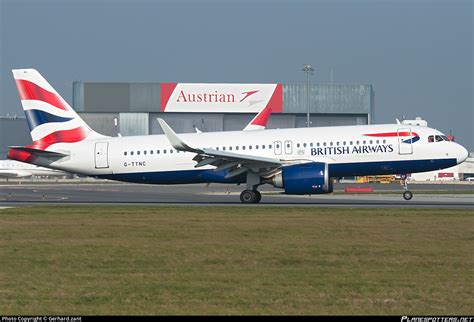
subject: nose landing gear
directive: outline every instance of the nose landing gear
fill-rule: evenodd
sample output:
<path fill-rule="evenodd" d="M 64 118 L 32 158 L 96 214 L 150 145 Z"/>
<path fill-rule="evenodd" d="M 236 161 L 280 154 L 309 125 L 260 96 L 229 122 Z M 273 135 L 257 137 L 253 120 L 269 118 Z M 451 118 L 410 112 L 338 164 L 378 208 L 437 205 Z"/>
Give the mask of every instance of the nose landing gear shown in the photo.
<path fill-rule="evenodd" d="M 411 200 L 413 196 L 413 193 L 412 192 L 407 190 L 408 191 L 404 191 L 403 194 L 403 198 L 408 201 L 409 200 Z"/>
<path fill-rule="evenodd" d="M 411 200 L 413 196 L 413 194 L 412 192 L 408 190 L 408 186 L 407 177 L 406 175 L 401 175 L 401 180 L 400 182 L 404 190 L 403 194 L 403 198 L 408 201 L 409 200 Z"/>

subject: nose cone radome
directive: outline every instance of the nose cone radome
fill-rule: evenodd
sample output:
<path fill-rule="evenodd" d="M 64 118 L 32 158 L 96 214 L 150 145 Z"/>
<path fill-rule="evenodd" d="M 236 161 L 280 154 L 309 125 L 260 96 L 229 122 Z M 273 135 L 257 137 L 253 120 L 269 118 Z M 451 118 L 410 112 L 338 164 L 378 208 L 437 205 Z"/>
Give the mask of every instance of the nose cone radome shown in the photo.
<path fill-rule="evenodd" d="M 468 153 L 467 149 L 460 145 L 459 146 L 459 151 L 457 155 L 457 163 L 459 164 L 463 162 L 467 159 L 469 153 Z"/>

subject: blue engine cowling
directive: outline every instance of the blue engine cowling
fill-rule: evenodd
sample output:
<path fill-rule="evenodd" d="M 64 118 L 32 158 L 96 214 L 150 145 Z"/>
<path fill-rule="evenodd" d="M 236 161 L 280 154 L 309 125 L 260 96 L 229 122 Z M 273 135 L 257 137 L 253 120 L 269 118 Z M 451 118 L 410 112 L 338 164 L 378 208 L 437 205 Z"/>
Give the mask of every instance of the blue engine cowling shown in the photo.
<path fill-rule="evenodd" d="M 321 194 L 333 192 L 332 180 L 329 178 L 328 167 L 327 163 L 313 162 L 308 162 L 310 163 L 299 164 L 282 167 L 281 172 L 275 175 L 272 179 L 272 183 L 275 187 L 284 188 L 286 194 L 302 195 L 307 194 Z"/>

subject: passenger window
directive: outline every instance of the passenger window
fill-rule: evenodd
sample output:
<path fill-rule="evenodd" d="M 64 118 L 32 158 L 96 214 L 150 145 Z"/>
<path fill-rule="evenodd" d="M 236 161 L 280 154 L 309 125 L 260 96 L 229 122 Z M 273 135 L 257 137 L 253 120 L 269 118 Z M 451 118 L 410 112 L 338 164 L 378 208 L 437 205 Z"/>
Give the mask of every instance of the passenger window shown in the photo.
<path fill-rule="evenodd" d="M 132 152 L 131 150 L 130 155 L 132 155 L 133 157 L 134 153 L 133 150 Z"/>
<path fill-rule="evenodd" d="M 222 150 L 225 151 L 226 149 L 226 147 L 223 147 Z"/>
<path fill-rule="evenodd" d="M 386 142 L 385 138 L 383 141 L 383 144 L 387 143 Z"/>
<path fill-rule="evenodd" d="M 242 150 L 245 150 L 245 146 L 242 146 Z"/>
<path fill-rule="evenodd" d="M 231 147 L 230 145 L 229 150 L 232 151 L 232 146 Z"/>
<path fill-rule="evenodd" d="M 157 150 L 157 154 L 160 154 L 160 150 Z"/>
<path fill-rule="evenodd" d="M 262 145 L 262 149 L 265 149 L 265 145 Z"/>
<path fill-rule="evenodd" d="M 320 145 L 319 141 L 317 144 L 317 147 L 321 146 Z"/>
<path fill-rule="evenodd" d="M 124 155 L 127 156 L 127 152 L 125 150 Z"/>
<path fill-rule="evenodd" d="M 313 143 L 311 141 L 310 146 L 311 147 L 313 147 Z"/>
<path fill-rule="evenodd" d="M 340 142 L 338 142 L 340 141 L 336 142 L 336 146 L 339 146 Z"/>
<path fill-rule="evenodd" d="M 167 152 L 166 148 L 165 150 L 164 148 L 163 153 L 166 154 Z"/>
<path fill-rule="evenodd" d="M 376 140 L 376 144 L 379 144 L 379 140 Z"/>
<path fill-rule="evenodd" d="M 346 141 L 343 141 L 343 145 L 345 146 L 346 145 Z"/>
<path fill-rule="evenodd" d="M 153 150 L 150 150 L 150 154 L 153 154 L 154 153 Z"/>
<path fill-rule="evenodd" d="M 271 143 L 269 146 L 268 144 L 268 148 L 271 149 L 272 147 Z"/>
<path fill-rule="evenodd" d="M 252 148 L 252 146 L 249 146 L 249 150 L 253 149 Z"/>
<path fill-rule="evenodd" d="M 324 141 L 323 146 L 326 146 L 326 142 L 325 143 Z"/>
<path fill-rule="evenodd" d="M 374 141 L 370 140 L 370 144 L 373 144 L 373 142 Z"/>
<path fill-rule="evenodd" d="M 148 154 L 147 153 L 146 149 L 144 152 L 144 155 Z"/>
<path fill-rule="evenodd" d="M 234 149 L 239 150 L 239 146 L 235 146 L 237 147 Z"/>
<path fill-rule="evenodd" d="M 173 149 L 170 149 L 170 153 L 173 153 Z"/>
<path fill-rule="evenodd" d="M 356 145 L 359 145 L 360 141 L 356 141 Z"/>
<path fill-rule="evenodd" d="M 307 144 L 305 143 L 304 142 L 303 147 L 307 147 Z"/>
<path fill-rule="evenodd" d="M 259 149 L 259 145 L 256 145 L 255 148 L 258 149 Z"/>
<path fill-rule="evenodd" d="M 137 155 L 140 155 L 140 151 L 137 151 Z"/>
<path fill-rule="evenodd" d="M 297 143 L 297 148 L 301 147 L 300 146 L 300 143 Z"/>
<path fill-rule="evenodd" d="M 330 146 L 333 146 L 333 142 L 330 142 Z"/>

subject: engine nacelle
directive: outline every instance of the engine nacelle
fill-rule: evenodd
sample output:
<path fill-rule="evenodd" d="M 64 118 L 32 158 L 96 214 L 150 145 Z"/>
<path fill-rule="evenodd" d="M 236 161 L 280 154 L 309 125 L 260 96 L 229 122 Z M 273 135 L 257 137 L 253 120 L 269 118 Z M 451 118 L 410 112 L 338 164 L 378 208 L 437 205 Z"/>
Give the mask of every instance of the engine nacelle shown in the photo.
<path fill-rule="evenodd" d="M 307 194 L 321 194 L 333 192 L 332 180 L 330 180 L 328 170 L 328 164 L 319 162 L 308 162 L 310 163 L 299 164 L 282 167 L 281 172 L 277 173 L 272 179 L 270 183 L 277 187 L 285 189 L 286 194 L 302 195 Z"/>

